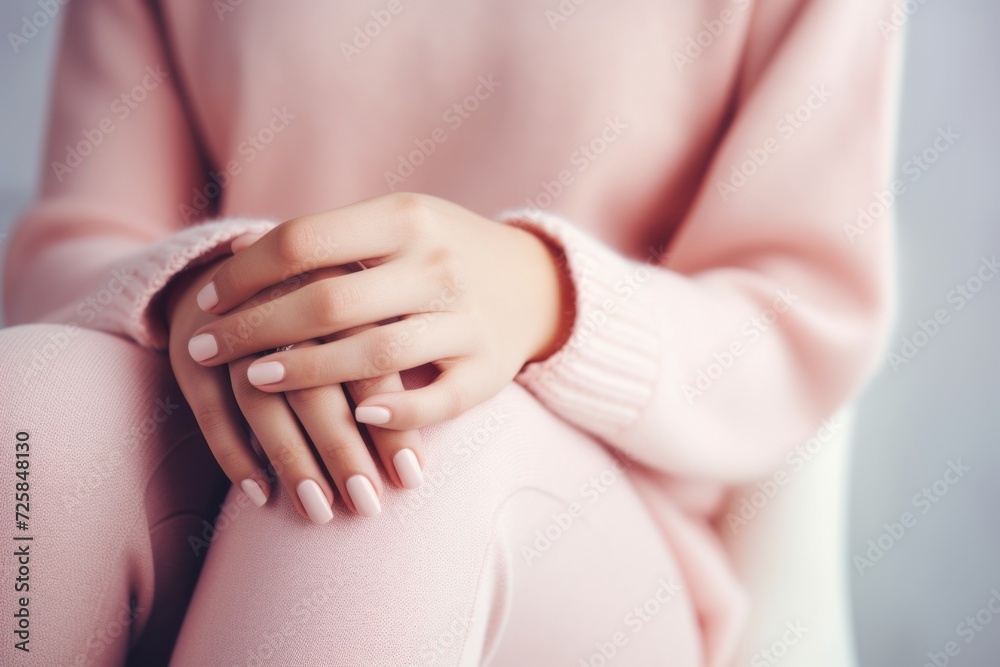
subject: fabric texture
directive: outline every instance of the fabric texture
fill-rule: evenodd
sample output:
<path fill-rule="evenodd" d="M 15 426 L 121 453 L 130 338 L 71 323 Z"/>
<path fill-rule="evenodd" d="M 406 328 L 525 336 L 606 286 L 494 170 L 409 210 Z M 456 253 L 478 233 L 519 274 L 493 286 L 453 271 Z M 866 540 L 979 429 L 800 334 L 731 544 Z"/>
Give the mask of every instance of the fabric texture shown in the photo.
<path fill-rule="evenodd" d="M 4 300 L 6 321 L 70 323 L 115 334 L 160 351 L 166 343 L 158 296 L 176 273 L 227 251 L 228 241 L 246 231 L 395 191 L 426 192 L 546 236 L 564 250 L 577 297 L 571 341 L 549 359 L 527 366 L 517 379 L 552 414 L 635 463 L 628 472 L 693 592 L 707 664 L 724 665 L 737 641 L 744 605 L 712 526 L 727 488 L 770 471 L 858 391 L 875 366 L 893 313 L 893 214 L 875 206 L 890 178 L 899 45 L 877 29 L 891 0 L 810 0 L 587 3 L 569 13 L 518 2 L 396 4 L 391 11 L 378 3 L 166 3 L 107 0 L 67 6 L 41 192 L 8 241 Z"/>
<path fill-rule="evenodd" d="M 690 586 L 627 476 L 626 468 L 604 446 L 556 417 L 515 383 L 456 420 L 423 430 L 426 484 L 417 492 L 388 488 L 380 517 L 368 519 L 352 514 L 338 500 L 332 522 L 318 527 L 300 516 L 280 485 L 262 509 L 222 478 L 172 377 L 166 358 L 115 335 L 57 325 L 27 325 L 0 331 L 0 375 L 16 379 L 0 386 L 0 425 L 8 434 L 27 429 L 31 448 L 31 653 L 18 652 L 10 640 L 0 645 L 2 665 L 125 665 L 197 667 L 208 665 L 271 665 L 279 667 L 335 667 L 486 664 L 514 667 L 598 660 L 611 654 L 617 664 L 702 666 L 703 653 Z M 56 360 L 27 370 L 37 350 L 59 337 L 67 337 Z M 0 614 L 14 615 L 14 595 L 0 597 Z M 418 373 L 406 373 L 403 382 L 409 389 L 423 384 Z M 12 479 L 14 456 L 5 456 L 0 471 Z M 11 582 L 10 557 L 1 573 Z"/>

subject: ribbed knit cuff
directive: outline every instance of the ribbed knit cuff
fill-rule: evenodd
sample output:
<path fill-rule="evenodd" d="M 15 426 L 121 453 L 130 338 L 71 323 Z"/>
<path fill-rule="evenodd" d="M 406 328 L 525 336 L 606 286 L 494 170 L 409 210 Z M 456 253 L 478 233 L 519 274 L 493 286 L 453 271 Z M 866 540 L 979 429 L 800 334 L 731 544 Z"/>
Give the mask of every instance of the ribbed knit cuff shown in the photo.
<path fill-rule="evenodd" d="M 264 232 L 275 226 L 275 222 L 255 219 L 225 219 L 189 228 L 158 242 L 126 261 L 119 280 L 122 288 L 109 305 L 101 310 L 95 321 L 87 325 L 104 330 L 123 332 L 145 347 L 161 350 L 167 347 L 166 325 L 152 313 L 151 305 L 158 294 L 175 275 L 186 269 L 206 263 L 217 257 L 230 252 L 228 243 L 235 238 L 249 232 Z"/>
<path fill-rule="evenodd" d="M 649 402 L 662 362 L 661 352 L 649 295 L 643 289 L 653 268 L 626 258 L 558 216 L 537 210 L 528 209 L 503 213 L 501 222 L 519 226 L 540 235 L 562 251 L 575 291 L 576 311 L 569 340 L 546 360 L 526 365 L 516 379 L 554 412 L 580 428 L 601 437 L 610 437 L 632 425 Z"/>

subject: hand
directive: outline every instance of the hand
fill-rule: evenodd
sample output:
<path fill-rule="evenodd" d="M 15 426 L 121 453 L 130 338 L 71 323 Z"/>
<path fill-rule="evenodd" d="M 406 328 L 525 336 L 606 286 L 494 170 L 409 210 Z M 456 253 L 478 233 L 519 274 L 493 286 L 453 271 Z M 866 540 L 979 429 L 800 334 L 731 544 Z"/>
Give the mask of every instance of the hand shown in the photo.
<path fill-rule="evenodd" d="M 357 403 L 356 420 L 388 429 L 412 429 L 450 419 L 501 390 L 528 361 L 543 359 L 562 343 L 570 326 L 571 289 L 557 253 L 532 232 L 486 219 L 452 203 L 428 196 L 396 193 L 280 224 L 220 267 L 211 282 L 203 287 L 197 302 L 208 312 L 227 315 L 198 327 L 190 343 L 191 357 L 208 368 L 308 337 L 329 341 L 317 346 L 280 352 L 256 360 L 246 369 L 249 382 L 266 392 L 283 392 L 377 377 L 432 363 L 442 372 L 426 387 L 405 391 L 378 391 Z M 267 304 L 230 312 L 260 290 L 307 269 L 345 265 L 363 260 L 370 270 L 319 280 Z M 358 333 L 342 336 L 360 326 L 377 324 Z"/>
<path fill-rule="evenodd" d="M 344 391 L 340 384 L 281 394 L 263 393 L 246 381 L 246 370 L 256 356 L 235 359 L 227 368 L 205 368 L 193 362 L 186 347 L 192 331 L 216 318 L 201 311 L 196 305 L 196 295 L 218 269 L 220 262 L 184 274 L 170 288 L 166 307 L 170 331 L 169 355 L 174 373 L 213 453 L 226 475 L 260 507 L 270 495 L 272 476 L 263 470 L 243 428 L 244 416 L 301 516 L 321 524 L 332 518 L 332 488 L 322 468 L 322 461 L 350 510 L 369 516 L 378 513 L 382 487 L 378 472 L 354 420 Z M 369 427 L 370 434 L 393 483 L 411 488 L 420 485 L 420 445 L 418 433 L 391 431 Z M 320 278 L 347 273 L 339 268 L 296 277 L 248 301 L 247 307 L 260 305 Z M 389 375 L 349 387 L 355 400 L 361 400 L 371 392 L 403 389 L 398 375 Z M 320 455 L 320 462 L 309 446 L 310 439 Z M 297 345 L 304 348 L 316 343 L 306 342 Z"/>

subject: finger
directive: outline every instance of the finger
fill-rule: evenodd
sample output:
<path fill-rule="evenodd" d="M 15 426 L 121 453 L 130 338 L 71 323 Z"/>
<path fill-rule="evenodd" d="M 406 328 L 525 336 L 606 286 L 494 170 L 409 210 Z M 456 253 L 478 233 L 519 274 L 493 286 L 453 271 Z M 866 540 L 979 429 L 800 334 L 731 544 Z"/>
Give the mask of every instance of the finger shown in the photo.
<path fill-rule="evenodd" d="M 254 361 L 248 370 L 248 378 L 252 384 L 268 392 L 293 390 L 377 377 L 437 361 L 461 357 L 475 350 L 475 343 L 468 327 L 462 327 L 459 318 L 446 314 L 425 314 L 369 329 L 355 335 L 307 349 L 293 349 L 272 354 Z"/>
<path fill-rule="evenodd" d="M 237 237 L 231 242 L 230 247 L 231 253 L 236 254 L 250 246 L 264 236 L 267 232 L 250 232 Z"/>
<path fill-rule="evenodd" d="M 356 428 L 366 428 L 370 436 L 385 470 L 394 484 L 409 489 L 419 488 L 423 482 L 423 449 L 419 432 L 415 430 L 391 430 L 372 424 Z M 383 393 L 404 391 L 402 380 L 397 372 L 376 378 L 356 381 L 346 384 L 346 389 L 356 403 Z M 352 414 L 350 421 L 354 422 Z"/>
<path fill-rule="evenodd" d="M 490 387 L 481 381 L 484 374 L 477 371 L 474 364 L 466 363 L 450 367 L 425 387 L 370 396 L 357 405 L 354 417 L 361 423 L 376 424 L 381 428 L 399 430 L 417 429 L 452 419 L 495 394 L 500 387 Z"/>
<path fill-rule="evenodd" d="M 365 324 L 370 324 L 405 315 L 420 313 L 433 306 L 444 307 L 437 293 L 441 290 L 428 280 L 414 280 L 406 262 L 395 262 L 370 269 L 314 282 L 278 297 L 229 314 L 196 330 L 188 347 L 193 359 L 205 365 L 216 365 L 259 352 L 313 338 L 325 336 Z"/>
<path fill-rule="evenodd" d="M 381 511 L 380 498 L 382 491 L 381 480 L 376 466 L 353 417 L 347 397 L 342 386 L 337 384 L 296 391 L 292 391 L 285 394 L 289 404 L 306 430 L 329 473 L 349 509 L 363 516 L 374 516 Z M 297 348 L 317 347 L 319 343 L 315 339 L 296 344 Z"/>
<path fill-rule="evenodd" d="M 270 496 L 271 488 L 269 477 L 251 446 L 243 427 L 243 419 L 232 392 L 225 371 L 221 369 L 205 369 L 193 363 L 174 367 L 175 377 L 198 423 L 200 429 L 214 457 L 228 478 L 258 507 L 262 507 Z"/>
<path fill-rule="evenodd" d="M 408 233 L 418 224 L 424 224 L 429 214 L 427 198 L 411 195 L 393 195 L 368 200 L 323 213 L 293 219 L 283 223 L 266 234 L 262 238 L 223 263 L 211 282 L 205 285 L 198 299 L 199 304 L 206 312 L 223 313 L 238 305 L 263 288 L 318 267 L 343 265 L 391 255 L 398 251 L 413 233 Z"/>
<path fill-rule="evenodd" d="M 241 410 L 267 456 L 276 475 L 288 491 L 297 510 L 302 516 L 318 524 L 327 523 L 333 516 L 332 507 L 333 491 L 308 443 L 296 417 L 283 395 L 261 392 L 246 381 L 246 369 L 251 359 L 241 359 L 229 365 L 230 374 L 234 395 Z"/>

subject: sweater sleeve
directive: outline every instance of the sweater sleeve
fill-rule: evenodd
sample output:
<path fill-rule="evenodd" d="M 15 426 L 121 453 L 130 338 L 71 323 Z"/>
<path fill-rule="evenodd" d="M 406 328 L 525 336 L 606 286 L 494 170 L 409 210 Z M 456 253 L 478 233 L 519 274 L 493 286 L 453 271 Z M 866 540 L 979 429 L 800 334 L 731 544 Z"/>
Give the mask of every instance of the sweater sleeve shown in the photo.
<path fill-rule="evenodd" d="M 887 0 L 785 0 L 757 5 L 734 95 L 734 109 L 692 205 L 662 257 L 652 264 L 636 262 L 609 248 L 559 216 L 536 210 L 512 211 L 503 220 L 541 234 L 563 250 L 575 289 L 576 316 L 569 341 L 549 359 L 527 365 L 516 378 L 553 411 L 641 462 L 667 473 L 734 484 L 773 469 L 792 448 L 814 434 L 824 419 L 852 397 L 875 368 L 893 315 L 893 212 L 875 204 L 891 187 L 899 43 L 878 26 L 891 7 Z M 767 38 L 754 39 L 757 23 L 766 27 Z"/>
<path fill-rule="evenodd" d="M 274 225 L 267 220 L 227 219 L 204 225 L 186 226 L 191 211 L 207 212 L 205 202 L 195 195 L 207 186 L 205 160 L 182 103 L 177 80 L 161 37 L 162 27 L 150 8 L 156 4 L 129 0 L 106 0 L 68 5 L 65 10 L 39 199 L 19 220 L 6 248 L 4 303 L 7 324 L 41 321 L 74 324 L 128 336 L 145 346 L 162 350 L 166 345 L 166 329 L 156 309 L 156 296 L 177 272 L 229 250 L 228 241 L 245 232 L 264 231 Z"/>

